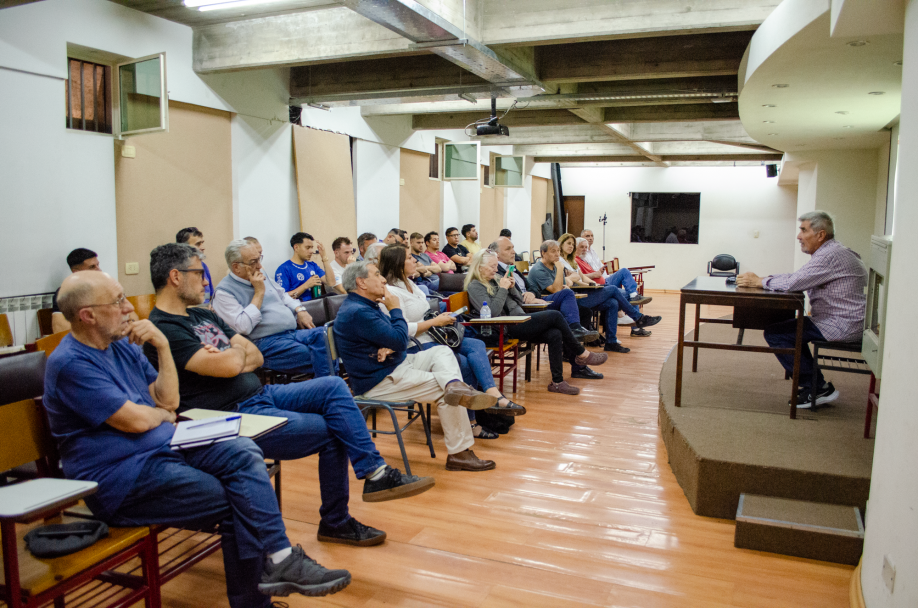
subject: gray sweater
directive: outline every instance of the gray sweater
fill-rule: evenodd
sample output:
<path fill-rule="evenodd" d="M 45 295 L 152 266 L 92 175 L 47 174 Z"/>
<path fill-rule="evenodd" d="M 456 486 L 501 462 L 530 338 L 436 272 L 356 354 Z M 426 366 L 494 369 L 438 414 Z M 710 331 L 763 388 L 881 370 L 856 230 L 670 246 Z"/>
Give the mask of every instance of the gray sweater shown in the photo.
<path fill-rule="evenodd" d="M 498 289 L 493 295 L 489 294 L 487 286 L 478 280 L 470 281 L 467 291 L 469 296 L 470 314 L 474 318 L 478 318 L 480 310 L 484 302 L 488 302 L 492 317 L 503 316 L 522 316 L 527 315 L 522 307 L 523 297 L 514 285 L 508 290 L 500 287 L 497 280 L 492 279 L 490 285 Z"/>

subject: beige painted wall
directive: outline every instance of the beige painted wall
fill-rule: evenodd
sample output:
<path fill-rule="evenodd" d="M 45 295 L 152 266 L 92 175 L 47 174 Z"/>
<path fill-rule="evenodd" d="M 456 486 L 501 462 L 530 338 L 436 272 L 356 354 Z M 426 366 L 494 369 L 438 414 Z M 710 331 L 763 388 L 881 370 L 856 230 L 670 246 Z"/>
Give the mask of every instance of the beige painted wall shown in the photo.
<path fill-rule="evenodd" d="M 429 172 L 430 154 L 422 153 L 400 148 L 400 179 L 405 181 L 399 191 L 399 217 L 398 226 L 410 234 L 414 232 L 425 234 L 431 231 L 439 231 L 441 212 L 441 181 L 430 179 Z"/>
<path fill-rule="evenodd" d="M 115 176 L 117 239 L 119 267 L 118 276 L 128 296 L 153 293 L 149 264 L 150 251 L 158 245 L 174 241 L 176 232 L 184 227 L 195 226 L 204 233 L 207 262 L 216 283 L 227 273 L 223 253 L 225 246 L 233 237 L 232 169 L 231 150 L 231 113 L 172 101 L 169 106 L 169 132 L 128 137 L 123 145 L 135 147 L 136 158 L 124 158 L 120 143 L 115 144 Z M 131 262 L 139 262 L 139 274 L 126 276 L 124 264 Z"/>
<path fill-rule="evenodd" d="M 541 225 L 545 220 L 546 213 L 551 211 L 553 200 L 553 195 L 552 180 L 534 176 L 532 178 L 532 195 L 530 229 L 530 249 L 537 249 L 542 242 Z"/>
<path fill-rule="evenodd" d="M 478 226 L 479 238 L 478 242 L 482 247 L 486 247 L 491 243 L 496 240 L 500 232 L 504 227 L 505 189 L 484 187 L 483 182 L 484 165 L 479 168 L 480 205 L 479 218 L 480 225 Z"/>
<path fill-rule="evenodd" d="M 339 236 L 348 236 L 356 246 L 356 212 L 350 154 L 349 136 L 302 127 L 294 127 L 293 134 L 295 166 L 301 228 L 325 245 L 330 258 L 332 241 Z M 288 245 L 289 256 L 293 254 Z"/>

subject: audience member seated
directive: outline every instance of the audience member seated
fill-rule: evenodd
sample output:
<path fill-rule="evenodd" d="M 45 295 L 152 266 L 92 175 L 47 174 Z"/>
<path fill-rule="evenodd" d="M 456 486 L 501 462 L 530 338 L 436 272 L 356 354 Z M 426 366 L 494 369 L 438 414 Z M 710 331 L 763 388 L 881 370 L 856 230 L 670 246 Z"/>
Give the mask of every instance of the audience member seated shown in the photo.
<path fill-rule="evenodd" d="M 462 227 L 461 233 L 464 239 L 461 244 L 469 253 L 472 256 L 483 248 L 477 243 L 478 235 L 476 226 L 472 224 L 467 224 Z"/>
<path fill-rule="evenodd" d="M 366 249 L 369 245 L 378 241 L 378 238 L 372 233 L 367 232 L 360 235 L 357 240 L 358 253 L 357 261 L 363 261 Z"/>
<path fill-rule="evenodd" d="M 265 367 L 277 371 L 296 373 L 311 373 L 318 377 L 330 375 L 334 372 L 329 370 L 323 328 L 316 328 L 304 305 L 290 297 L 284 290 L 263 273 L 261 262 L 263 258 L 260 245 L 243 240 L 234 240 L 226 247 L 225 256 L 230 272 L 218 285 L 212 308 L 231 329 L 253 341 L 263 355 Z"/>
<path fill-rule="evenodd" d="M 816 406 L 838 400 L 839 394 L 831 382 L 825 382 L 821 370 L 817 370 L 817 385 L 812 387 L 813 358 L 808 343 L 817 341 L 857 342 L 861 340 L 865 314 L 866 301 L 865 290 L 869 273 L 859 255 L 836 240 L 834 236 L 834 221 L 829 213 L 817 210 L 800 216 L 800 231 L 797 237 L 802 251 L 812 257 L 799 269 L 793 273 L 759 277 L 750 271 L 737 276 L 737 286 L 762 288 L 775 291 L 805 291 L 809 298 L 811 315 L 804 317 L 804 344 L 800 364 L 800 385 L 796 408 L 803 409 L 811 407 L 811 393 L 816 390 Z M 796 343 L 796 319 L 769 325 L 763 335 L 770 346 L 776 348 L 794 348 Z M 785 370 L 793 372 L 793 355 L 776 355 Z"/>
<path fill-rule="evenodd" d="M 336 284 L 334 271 L 326 255 L 323 244 L 316 242 L 310 234 L 303 232 L 298 232 L 291 237 L 290 243 L 294 253 L 292 258 L 286 261 L 277 268 L 275 275 L 276 281 L 291 298 L 304 302 L 320 297 L 321 289 L 320 285 L 324 282 L 329 291 L 333 290 Z M 322 266 L 312 261 L 315 252 L 321 256 Z"/>
<path fill-rule="evenodd" d="M 457 266 L 457 272 L 464 272 L 471 261 L 471 255 L 464 245 L 460 244 L 461 235 L 456 227 L 449 227 L 445 232 L 447 240 L 447 245 L 443 247 L 442 251 Z"/>
<path fill-rule="evenodd" d="M 508 229 L 504 228 L 499 232 L 499 237 L 504 237 L 508 239 L 512 239 L 512 232 Z M 516 253 L 515 252 L 514 257 L 514 261 L 522 261 L 523 259 L 520 254 Z"/>
<path fill-rule="evenodd" d="M 89 249 L 81 248 L 77 248 L 70 252 L 66 259 L 68 266 L 72 273 L 83 271 L 100 271 L 101 269 L 97 254 Z M 54 292 L 52 299 L 52 332 L 57 333 L 70 330 L 71 326 L 62 312 L 58 304 L 59 289 Z M 129 314 L 132 321 L 137 321 L 140 319 L 133 310 Z"/>
<path fill-rule="evenodd" d="M 601 312 L 601 320 L 604 327 L 606 343 L 604 349 L 609 352 L 627 353 L 631 351 L 617 342 L 617 313 L 620 307 L 634 320 L 638 329 L 658 323 L 662 318 L 642 315 L 639 310 L 630 304 L 619 289 L 597 289 L 588 294 L 586 298 L 576 300 L 579 307 Z M 540 246 L 541 258 L 531 269 L 527 277 L 527 288 L 537 297 L 552 300 L 558 292 L 569 289 L 576 284 L 590 284 L 591 280 L 581 281 L 580 273 L 573 273 L 570 278 L 565 278 L 565 269 L 562 263 L 559 242 L 552 240 L 546 240 Z"/>
<path fill-rule="evenodd" d="M 367 398 L 395 401 L 406 400 L 437 404 L 448 455 L 446 463 L 446 470 L 484 471 L 496 468 L 493 461 L 479 459 L 470 448 L 474 445 L 474 437 L 468 417 L 461 407 L 476 410 L 491 408 L 497 401 L 496 397 L 475 390 L 460 380 L 461 372 L 457 361 L 449 347 L 437 346 L 416 354 L 407 354 L 410 333 L 397 297 L 387 290 L 385 278 L 381 276 L 377 266 L 369 262 L 358 262 L 346 268 L 343 278 L 348 295 L 338 312 L 334 325 L 334 333 L 339 353 L 348 372 L 354 393 Z M 388 316 L 380 310 L 378 303 L 383 303 L 389 312 Z"/>
<path fill-rule="evenodd" d="M 431 292 L 436 292 L 439 288 L 439 274 L 441 271 L 439 264 L 434 263 L 425 252 L 424 236 L 416 232 L 411 234 L 409 241 L 409 246 L 411 253 L 410 257 L 414 257 L 416 264 L 416 270 L 408 276 L 416 275 L 412 280 L 417 284 L 427 287 L 429 296 Z"/>
<path fill-rule="evenodd" d="M 335 290 L 342 294 L 345 293 L 341 282 L 341 278 L 344 268 L 349 264 L 357 260 L 357 251 L 347 237 L 337 237 L 332 244 L 332 251 L 334 258 L 330 263 L 335 279 Z"/>
<path fill-rule="evenodd" d="M 587 330 L 581 325 L 579 308 L 576 299 L 576 294 L 570 289 L 560 291 L 548 300 L 539 299 L 531 292 L 527 291 L 525 277 L 515 267 L 512 276 L 516 288 L 522 295 L 524 304 L 548 304 L 548 310 L 559 310 L 564 316 L 578 340 L 589 343 L 595 342 L 599 338 L 598 332 Z M 500 237 L 488 247 L 498 255 L 498 273 L 505 276 L 508 272 L 509 266 L 514 264 L 516 258 L 514 245 L 508 237 Z M 581 377 L 576 374 L 582 370 L 575 370 L 575 377 Z M 597 374 L 596 379 L 602 378 L 602 374 Z M 590 377 L 588 372 L 584 377 Z"/>
<path fill-rule="evenodd" d="M 432 231 L 423 236 L 427 255 L 431 261 L 439 265 L 442 273 L 452 274 L 456 271 L 457 266 L 446 254 L 439 250 L 440 246 L 438 232 Z"/>
<path fill-rule="evenodd" d="M 195 227 L 189 227 L 181 230 L 176 234 L 176 243 L 185 243 L 197 248 L 203 253 L 205 253 L 203 233 Z M 202 262 L 204 273 L 204 277 L 207 282 L 205 289 L 205 296 L 202 304 L 209 307 L 213 299 L 214 293 L 213 281 L 208 266 Z"/>
<path fill-rule="evenodd" d="M 397 228 L 393 228 L 388 232 L 386 237 L 383 239 L 383 243 L 387 245 L 394 244 L 405 244 L 404 240 L 401 235 L 401 230 Z"/>
<path fill-rule="evenodd" d="M 582 273 L 588 278 L 601 285 L 612 285 L 624 289 L 629 300 L 634 306 L 640 306 L 652 302 L 652 297 L 641 296 L 637 291 L 638 287 L 629 268 L 621 268 L 609 276 L 606 267 L 592 247 L 593 239 L 593 233 L 589 230 L 583 230 L 581 238 L 577 239 L 576 252 L 577 265 Z M 586 244 L 581 243 L 581 239 L 585 240 Z"/>
<path fill-rule="evenodd" d="M 118 282 L 102 272 L 78 272 L 65 280 L 60 291 L 60 308 L 73 329 L 47 360 L 44 401 L 52 432 L 59 446 L 64 472 L 67 478 L 98 482 L 98 491 L 85 499 L 96 518 L 115 526 L 161 525 L 205 529 L 219 524 L 229 605 L 233 608 L 268 608 L 271 595 L 301 594 L 318 597 L 339 591 L 351 582 L 347 570 L 327 570 L 309 558 L 300 546 L 292 549 L 260 448 L 249 439 L 239 438 L 195 449 L 175 451 L 169 446 L 180 401 L 178 377 L 167 339 L 149 320 L 130 322 L 131 305 Z M 138 346 L 146 344 L 157 352 L 161 371 L 157 374 Z"/>
<path fill-rule="evenodd" d="M 579 366 L 598 365 L 604 363 L 608 356 L 604 353 L 594 353 L 587 351 L 574 335 L 564 316 L 554 309 L 526 314 L 522 307 L 524 297 L 514 284 L 513 278 L 507 275 L 497 275 L 498 261 L 497 255 L 492 250 L 483 250 L 474 256 L 465 283 L 469 298 L 471 315 L 478 318 L 482 306 L 487 301 L 493 317 L 504 316 L 531 316 L 525 323 L 506 325 L 505 335 L 512 338 L 547 344 L 552 381 L 548 386 L 548 391 L 576 396 L 581 390 L 567 383 L 563 376 L 562 349 L 566 350 L 572 362 Z"/>
<path fill-rule="evenodd" d="M 429 335 L 427 331 L 430 327 L 452 325 L 457 320 L 451 313 L 443 313 L 431 320 L 424 320 L 424 316 L 430 309 L 427 299 L 420 290 L 413 287 L 407 276 L 413 273 L 416 263 L 413 257 L 405 253 L 404 248 L 388 246 L 381 252 L 378 269 L 386 280 L 388 290 L 398 298 L 400 309 L 407 324 L 409 336 L 416 338 L 426 350 L 437 345 Z M 509 400 L 496 387 L 485 344 L 480 340 L 465 336 L 458 351 L 454 353 L 459 363 L 463 378 L 466 383 L 481 390 L 498 399 L 497 403 L 486 411 L 491 414 L 518 415 L 525 413 L 525 409 Z"/>
<path fill-rule="evenodd" d="M 319 477 L 322 501 L 318 540 L 361 546 L 380 545 L 386 538 L 385 532 L 362 524 L 348 514 L 348 461 L 352 463 L 357 479 L 365 479 L 363 501 L 375 502 L 412 496 L 433 487 L 434 479 L 402 475 L 398 470 L 387 466 L 373 444 L 363 418 L 343 380 L 335 376 L 284 385 L 262 385 L 254 372 L 264 361 L 254 344 L 231 329 L 210 310 L 198 308 L 205 285 L 201 255 L 189 247 L 171 244 L 158 247 L 151 252 L 151 277 L 157 296 L 157 305 L 149 318 L 167 338 L 178 373 L 181 403 L 179 411 L 194 408 L 286 417 L 288 424 L 254 440 L 268 458 L 287 460 L 319 454 Z M 143 350 L 154 367 L 158 367 L 157 350 L 148 344 Z"/>

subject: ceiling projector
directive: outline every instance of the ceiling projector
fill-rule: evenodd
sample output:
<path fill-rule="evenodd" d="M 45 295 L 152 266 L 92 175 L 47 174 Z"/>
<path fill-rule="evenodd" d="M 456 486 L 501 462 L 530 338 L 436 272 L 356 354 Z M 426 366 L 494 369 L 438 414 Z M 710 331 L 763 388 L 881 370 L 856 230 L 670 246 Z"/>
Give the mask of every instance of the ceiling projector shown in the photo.
<path fill-rule="evenodd" d="M 496 97 L 492 96 L 491 101 L 491 114 L 490 118 L 486 124 L 481 124 L 477 126 L 476 133 L 479 136 L 493 135 L 504 136 L 509 136 L 509 128 L 506 126 L 498 124 L 497 110 L 496 105 Z"/>

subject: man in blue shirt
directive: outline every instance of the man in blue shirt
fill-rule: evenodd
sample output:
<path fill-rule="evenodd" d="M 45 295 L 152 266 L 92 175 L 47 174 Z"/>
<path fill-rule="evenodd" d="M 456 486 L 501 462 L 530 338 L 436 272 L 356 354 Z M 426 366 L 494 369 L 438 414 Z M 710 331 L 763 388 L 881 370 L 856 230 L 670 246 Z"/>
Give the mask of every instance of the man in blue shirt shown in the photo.
<path fill-rule="evenodd" d="M 185 243 L 197 248 L 203 253 L 205 250 L 203 233 L 195 227 L 188 227 L 179 231 L 176 236 L 176 243 Z M 204 274 L 208 284 L 205 290 L 203 305 L 210 307 L 214 294 L 214 290 L 213 283 L 209 269 L 206 264 L 203 264 Z"/>
<path fill-rule="evenodd" d="M 369 398 L 393 401 L 408 400 L 437 404 L 448 455 L 446 463 L 447 470 L 483 471 L 496 468 L 494 461 L 478 459 L 470 448 L 474 445 L 474 437 L 465 408 L 476 410 L 486 409 L 495 405 L 498 398 L 475 390 L 461 381 L 461 371 L 452 350 L 444 346 L 436 346 L 416 354 L 406 354 L 409 343 L 408 325 L 399 306 L 399 299 L 386 289 L 386 281 L 374 263 L 356 262 L 345 269 L 342 280 L 348 295 L 338 312 L 334 325 L 334 333 L 338 351 L 349 374 L 351 386 L 355 393 Z M 380 302 L 385 305 L 390 315 L 381 312 Z"/>
<path fill-rule="evenodd" d="M 286 261 L 278 267 L 274 277 L 276 281 L 290 297 L 304 302 L 319 297 L 321 290 L 320 286 L 323 282 L 328 290 L 334 290 L 335 283 L 334 271 L 326 254 L 322 243 L 317 243 L 309 233 L 299 232 L 292 236 L 290 242 L 294 252 L 292 258 Z M 321 256 L 322 266 L 311 260 L 316 252 Z"/>
<path fill-rule="evenodd" d="M 231 608 L 266 608 L 272 595 L 302 594 L 316 596 L 337 592 L 350 584 L 350 574 L 344 570 L 327 570 L 308 558 L 300 547 L 291 547 L 260 449 L 249 439 L 239 438 L 204 447 L 174 452 L 170 447 L 180 397 L 177 373 L 166 338 L 149 320 L 130 322 L 131 307 L 119 283 L 104 273 L 81 271 L 65 279 L 58 297 L 61 310 L 73 328 L 49 359 L 46 371 L 44 400 L 52 432 L 59 445 L 64 472 L 70 478 L 98 482 L 98 492 L 86 499 L 95 516 L 114 526 L 163 525 L 193 528 L 220 525 L 228 597 Z M 160 374 L 149 365 L 139 346 L 147 342 L 158 352 Z"/>

